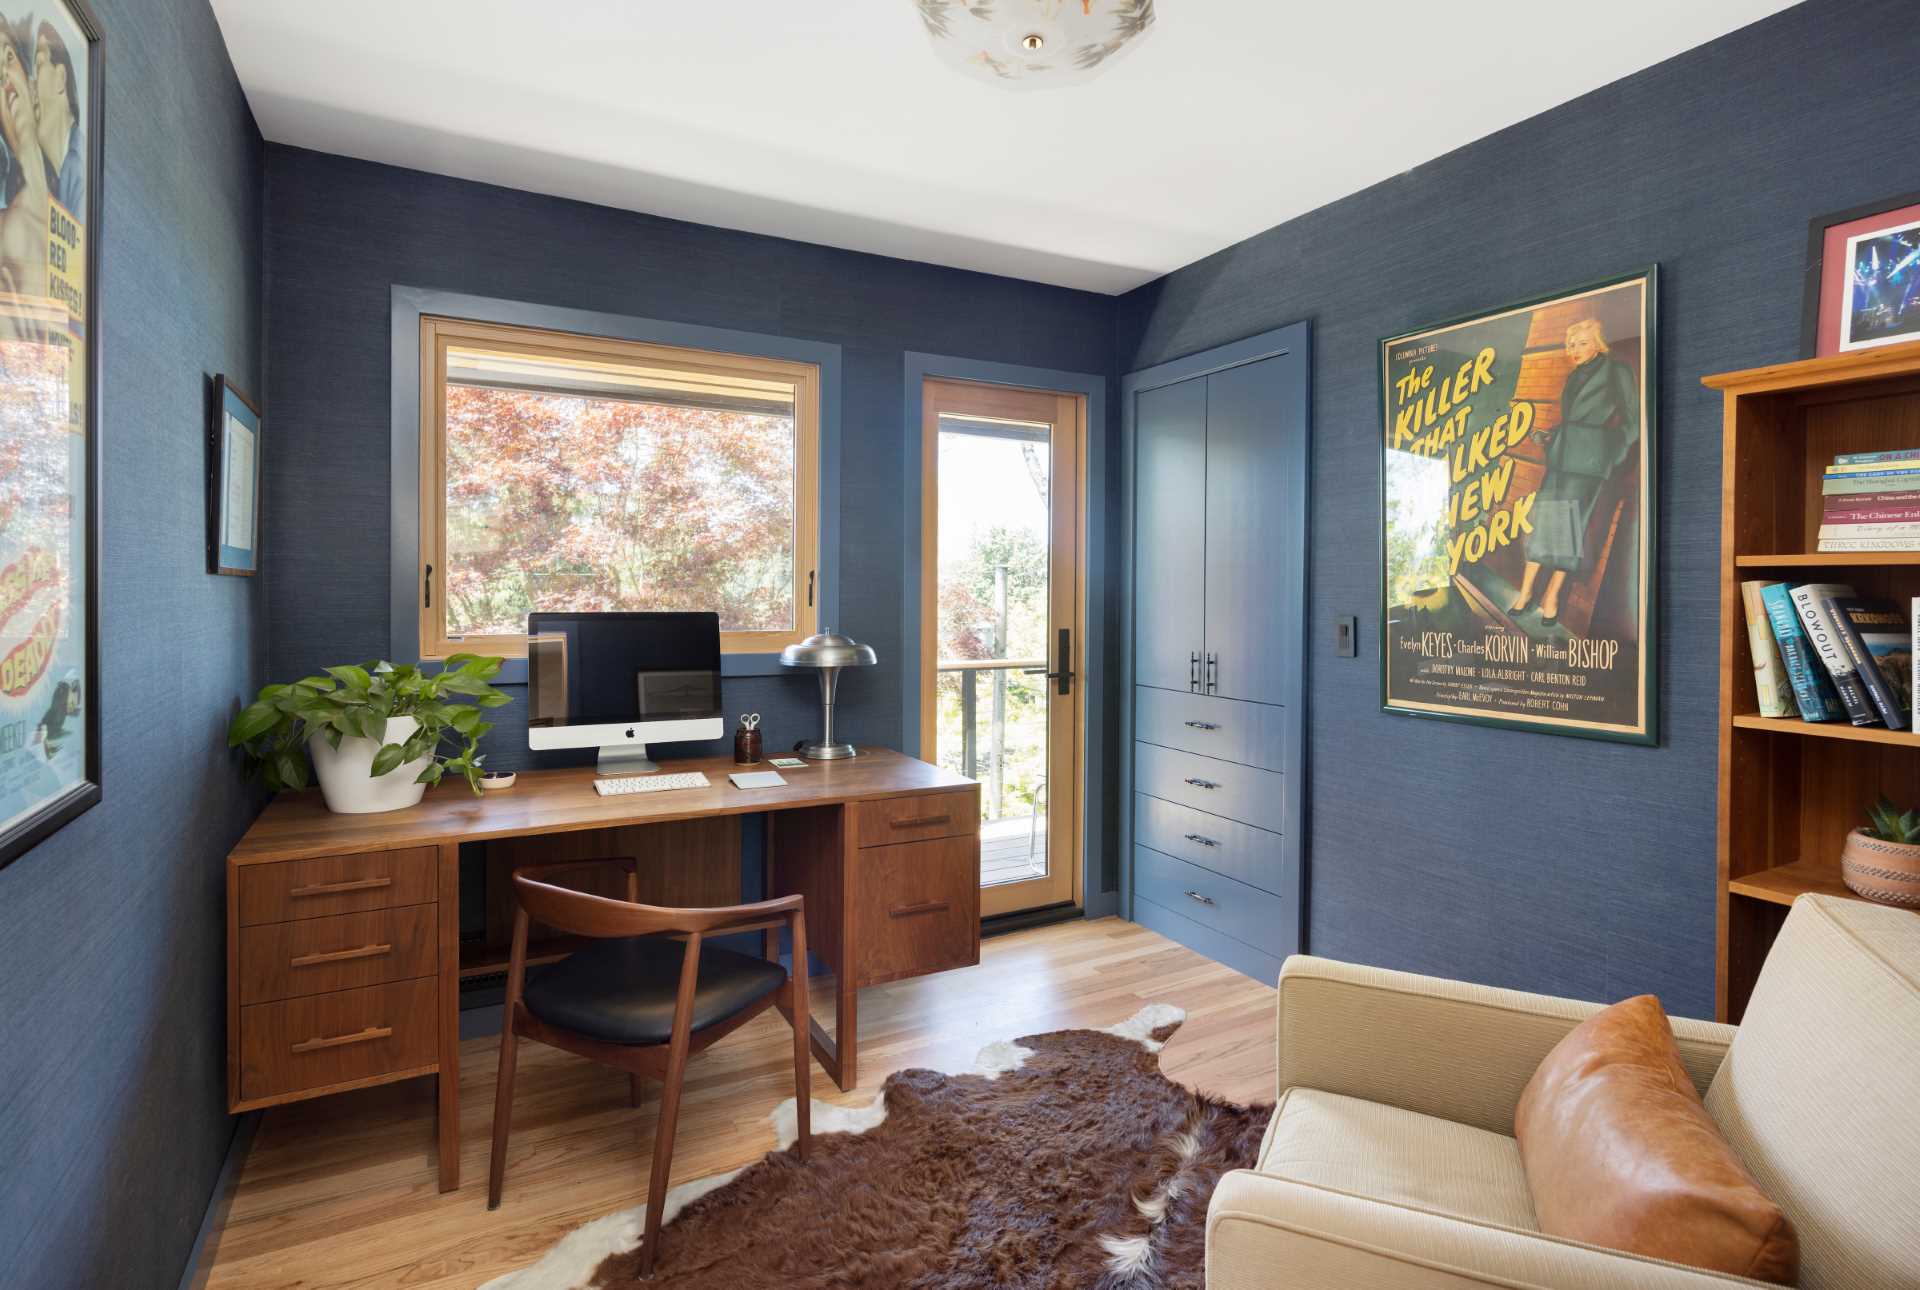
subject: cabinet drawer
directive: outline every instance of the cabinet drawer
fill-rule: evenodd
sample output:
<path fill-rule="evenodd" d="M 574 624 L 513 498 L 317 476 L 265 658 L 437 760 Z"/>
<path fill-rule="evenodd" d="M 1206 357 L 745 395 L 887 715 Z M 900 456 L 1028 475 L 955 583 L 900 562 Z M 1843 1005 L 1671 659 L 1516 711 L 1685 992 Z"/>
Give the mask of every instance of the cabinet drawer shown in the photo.
<path fill-rule="evenodd" d="M 1285 892 L 1293 887 L 1288 874 L 1287 848 L 1281 835 L 1139 793 L 1135 795 L 1134 840 L 1141 845 L 1270 892 Z"/>
<path fill-rule="evenodd" d="M 436 975 L 437 906 L 415 906 L 246 927 L 240 933 L 239 984 L 241 1003 L 245 1005 Z"/>
<path fill-rule="evenodd" d="M 437 848 L 420 847 L 242 866 L 237 870 L 239 921 L 243 926 L 328 916 L 373 909 L 435 903 Z"/>
<path fill-rule="evenodd" d="M 852 914 L 855 924 L 856 979 L 862 986 L 976 964 L 979 960 L 980 908 L 978 836 L 969 836 L 864 849 L 859 853 L 854 884 L 857 899 Z"/>
<path fill-rule="evenodd" d="M 1298 918 L 1287 900 L 1136 844 L 1134 880 L 1136 894 L 1268 954 L 1283 956 L 1297 946 Z"/>
<path fill-rule="evenodd" d="M 433 1066 L 437 1059 L 437 980 L 426 978 L 249 1006 L 240 1010 L 241 1097 L 250 1101 Z"/>
<path fill-rule="evenodd" d="M 977 787 L 969 790 L 885 799 L 856 804 L 858 845 L 864 848 L 937 838 L 977 835 L 979 826 L 979 800 Z"/>
<path fill-rule="evenodd" d="M 1135 743 L 1135 788 L 1152 796 L 1275 832 L 1282 830 L 1289 786 L 1282 774 L 1139 742 Z"/>
<path fill-rule="evenodd" d="M 1287 708 L 1204 695 L 1137 687 L 1135 693 L 1135 737 L 1141 741 L 1278 772 L 1285 770 Z"/>

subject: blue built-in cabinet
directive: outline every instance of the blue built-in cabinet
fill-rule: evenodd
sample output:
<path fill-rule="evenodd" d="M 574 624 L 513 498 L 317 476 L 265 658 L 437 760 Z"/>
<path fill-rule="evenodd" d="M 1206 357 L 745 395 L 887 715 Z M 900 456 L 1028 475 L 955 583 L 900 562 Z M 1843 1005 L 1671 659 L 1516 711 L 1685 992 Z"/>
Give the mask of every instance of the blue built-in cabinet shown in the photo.
<path fill-rule="evenodd" d="M 1302 949 L 1304 878 L 1301 843 L 1309 367 L 1308 324 L 1301 323 L 1129 375 L 1123 382 L 1129 518 L 1128 904 L 1133 919 L 1253 977 L 1274 981 L 1284 957 Z"/>

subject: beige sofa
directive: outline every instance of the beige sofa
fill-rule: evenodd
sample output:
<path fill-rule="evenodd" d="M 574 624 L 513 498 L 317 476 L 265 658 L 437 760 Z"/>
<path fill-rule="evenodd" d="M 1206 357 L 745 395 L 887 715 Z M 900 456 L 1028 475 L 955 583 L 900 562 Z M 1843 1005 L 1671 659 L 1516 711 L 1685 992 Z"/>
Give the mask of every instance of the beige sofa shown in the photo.
<path fill-rule="evenodd" d="M 1207 1232 L 1206 1283 L 1213 1290 L 1399 1290 L 1403 1287 L 1693 1290 L 1760 1284 L 1540 1235 L 1512 1129 L 1515 1104 L 1537 1065 L 1561 1037 L 1598 1005 L 1295 956 L 1285 964 L 1279 983 L 1279 1103 L 1254 1168 L 1226 1174 L 1211 1200 Z M 1802 1286 L 1810 1290 L 1890 1290 L 1920 1286 L 1920 914 L 1836 898 L 1808 896 L 1797 901 L 1766 963 L 1740 1028 L 1675 1018 L 1673 1032 L 1709 1112 L 1760 1184 L 1793 1217 L 1802 1242 Z"/>

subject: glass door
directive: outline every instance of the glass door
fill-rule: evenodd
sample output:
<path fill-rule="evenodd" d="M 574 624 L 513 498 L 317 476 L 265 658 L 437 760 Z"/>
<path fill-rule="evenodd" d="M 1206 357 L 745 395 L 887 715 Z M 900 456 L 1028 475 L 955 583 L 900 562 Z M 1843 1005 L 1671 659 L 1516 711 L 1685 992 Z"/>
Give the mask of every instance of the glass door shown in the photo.
<path fill-rule="evenodd" d="M 1075 395 L 930 379 L 923 390 L 921 756 L 981 783 L 982 912 L 987 916 L 1079 901 L 1080 723 L 1082 399 Z"/>

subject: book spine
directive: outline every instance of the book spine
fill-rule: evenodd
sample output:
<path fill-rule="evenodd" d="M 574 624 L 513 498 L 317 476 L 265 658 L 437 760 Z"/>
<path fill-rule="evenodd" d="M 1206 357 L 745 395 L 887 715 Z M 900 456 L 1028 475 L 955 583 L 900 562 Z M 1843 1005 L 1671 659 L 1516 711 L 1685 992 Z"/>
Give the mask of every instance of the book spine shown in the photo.
<path fill-rule="evenodd" d="M 1804 586 L 1793 589 L 1792 599 L 1815 653 L 1830 675 L 1850 722 L 1860 726 L 1876 724 L 1879 719 L 1847 656 L 1839 644 L 1834 627 L 1824 609 L 1823 599 L 1829 594 L 1829 589 Z"/>
<path fill-rule="evenodd" d="M 1825 478 L 1847 480 L 1866 478 L 1908 479 L 1920 474 L 1920 465 L 1909 466 L 1891 465 L 1877 465 L 1867 469 L 1829 469 L 1824 472 Z"/>
<path fill-rule="evenodd" d="M 1920 457 L 1920 448 L 1908 448 L 1874 452 L 1852 453 L 1839 454 L 1833 459 L 1835 465 L 1848 465 L 1872 462 L 1894 461 Z"/>
<path fill-rule="evenodd" d="M 1888 471 L 1920 469 L 1920 458 L 1906 457 L 1866 463 L 1837 463 L 1827 468 L 1825 473 L 1830 475 L 1883 473 Z"/>
<path fill-rule="evenodd" d="M 1881 506 L 1906 507 L 1920 506 L 1920 489 L 1841 494 L 1830 496 L 1823 504 L 1823 508 L 1847 508 Z"/>
<path fill-rule="evenodd" d="M 1906 716 L 1880 669 L 1877 659 L 1868 648 L 1857 627 L 1844 607 L 1830 597 L 1823 599 L 1822 608 L 1833 622 L 1837 641 L 1852 663 L 1854 672 L 1879 718 L 1891 729 L 1903 729 L 1906 725 Z"/>
<path fill-rule="evenodd" d="M 1877 552 L 1900 553 L 1920 550 L 1920 539 L 1908 538 L 1877 538 L 1834 537 L 1819 539 L 1817 551 L 1827 553 L 1858 552 Z"/>
<path fill-rule="evenodd" d="M 1916 712 L 1920 712 L 1920 597 L 1914 597 L 1910 603 L 1910 641 L 1912 677 L 1911 693 L 1914 697 Z"/>
<path fill-rule="evenodd" d="M 1825 476 L 1822 484 L 1822 494 L 1828 496 L 1891 492 L 1911 492 L 1920 489 L 1920 471 L 1898 476 L 1868 475 L 1855 475 Z"/>
<path fill-rule="evenodd" d="M 1830 684 L 1816 660 L 1788 593 L 1790 589 L 1782 582 L 1763 587 L 1761 598 L 1802 717 L 1811 722 L 1831 720 L 1840 715 L 1840 707 Z"/>
<path fill-rule="evenodd" d="M 1823 507 L 1823 523 L 1832 524 L 1877 523 L 1908 523 L 1920 528 L 1920 504 L 1895 505 L 1882 503 L 1872 503 L 1864 505 L 1830 504 Z"/>
<path fill-rule="evenodd" d="M 1745 612 L 1759 711 L 1763 717 L 1787 717 L 1792 715 L 1797 703 L 1797 695 L 1790 681 L 1762 599 L 1764 581 L 1748 581 L 1741 584 L 1743 607 Z"/>
<path fill-rule="evenodd" d="M 1920 536 L 1920 523 L 1895 521 L 1879 522 L 1858 520 L 1845 522 L 1827 522 L 1822 524 L 1818 534 L 1823 537 L 1909 537 Z"/>

